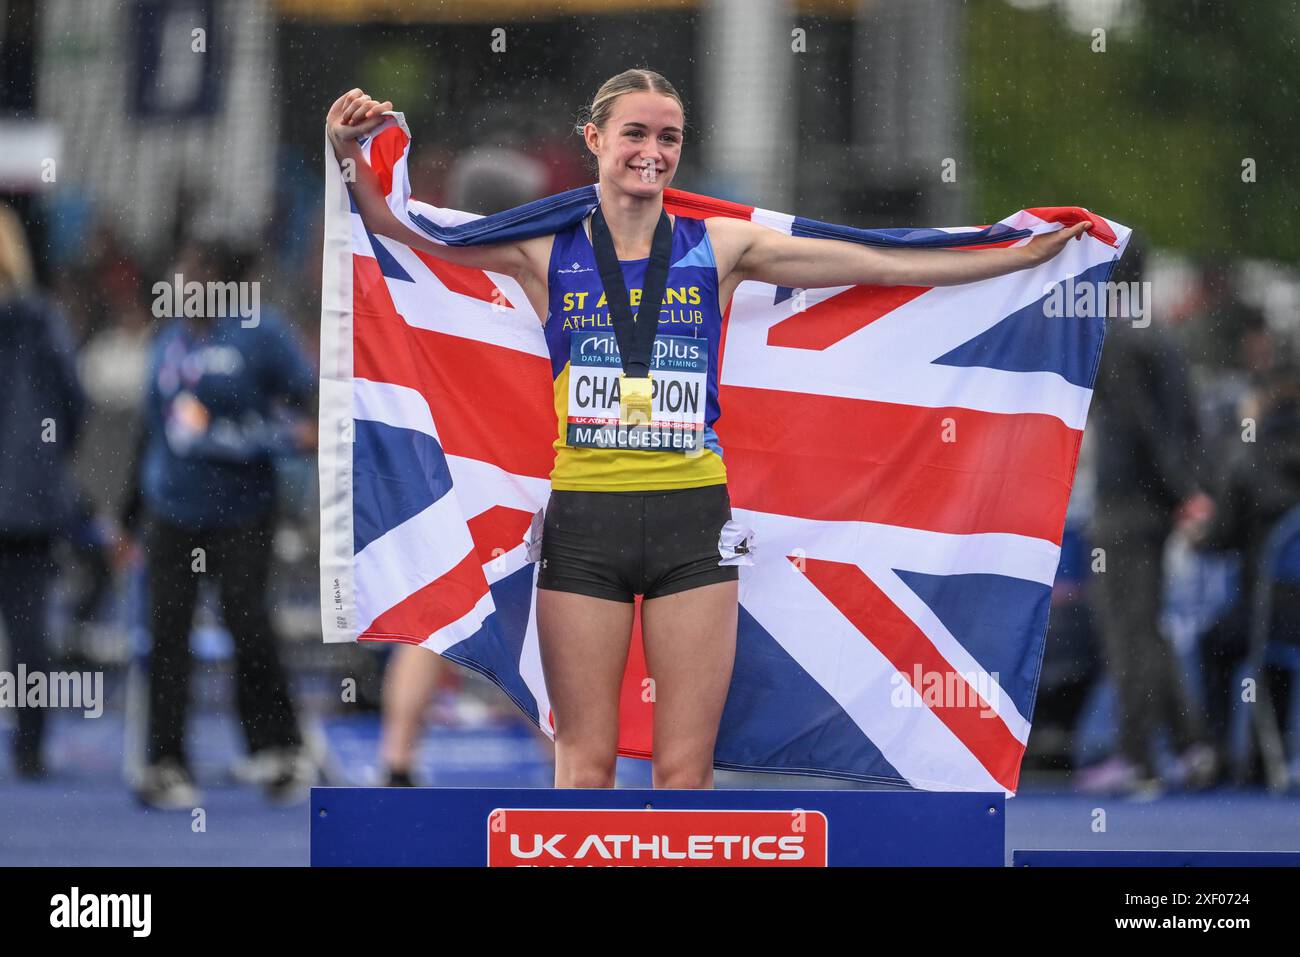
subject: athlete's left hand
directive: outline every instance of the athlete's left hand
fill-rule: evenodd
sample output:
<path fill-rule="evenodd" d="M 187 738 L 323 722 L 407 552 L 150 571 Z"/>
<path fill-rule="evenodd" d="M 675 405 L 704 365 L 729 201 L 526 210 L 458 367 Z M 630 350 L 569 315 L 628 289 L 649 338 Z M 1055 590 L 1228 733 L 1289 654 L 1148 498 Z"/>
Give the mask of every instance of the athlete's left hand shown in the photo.
<path fill-rule="evenodd" d="M 1070 239 L 1081 239 L 1084 233 L 1092 228 L 1092 222 L 1082 221 L 1071 226 L 1036 236 L 1027 244 L 1019 248 L 1026 259 L 1026 266 L 1035 266 L 1054 258 L 1063 248 Z"/>
<path fill-rule="evenodd" d="M 389 101 L 378 102 L 357 87 L 338 97 L 328 112 L 326 120 L 327 133 L 336 145 L 368 134 L 384 121 L 384 112 L 392 110 L 393 104 Z"/>

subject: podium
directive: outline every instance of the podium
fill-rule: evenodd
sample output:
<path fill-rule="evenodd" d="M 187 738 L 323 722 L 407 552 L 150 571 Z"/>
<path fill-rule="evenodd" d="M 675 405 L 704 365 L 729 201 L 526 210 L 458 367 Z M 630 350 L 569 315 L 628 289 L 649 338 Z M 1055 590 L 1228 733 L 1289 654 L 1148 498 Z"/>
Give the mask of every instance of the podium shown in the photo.
<path fill-rule="evenodd" d="M 745 866 L 749 867 L 828 866 L 1005 866 L 1005 798 L 1004 794 L 861 790 L 705 790 L 482 788 L 317 788 L 311 796 L 311 866 Z"/>

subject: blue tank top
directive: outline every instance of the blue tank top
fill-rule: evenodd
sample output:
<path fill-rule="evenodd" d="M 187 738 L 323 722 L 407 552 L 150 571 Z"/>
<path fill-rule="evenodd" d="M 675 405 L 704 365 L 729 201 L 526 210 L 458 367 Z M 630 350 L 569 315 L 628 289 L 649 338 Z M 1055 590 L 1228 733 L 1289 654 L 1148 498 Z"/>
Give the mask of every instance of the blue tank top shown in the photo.
<path fill-rule="evenodd" d="M 545 335 L 552 366 L 557 423 L 556 458 L 550 481 L 555 490 L 644 491 L 704 486 L 726 482 L 726 473 L 714 425 L 720 413 L 717 384 L 721 329 L 716 262 L 704 220 L 675 216 L 670 264 L 651 363 L 653 390 L 651 427 L 618 427 L 618 377 L 621 369 L 612 317 L 606 303 L 595 254 L 582 221 L 555 234 L 548 274 L 549 296 Z M 638 309 L 648 258 L 620 261 L 634 315 Z"/>

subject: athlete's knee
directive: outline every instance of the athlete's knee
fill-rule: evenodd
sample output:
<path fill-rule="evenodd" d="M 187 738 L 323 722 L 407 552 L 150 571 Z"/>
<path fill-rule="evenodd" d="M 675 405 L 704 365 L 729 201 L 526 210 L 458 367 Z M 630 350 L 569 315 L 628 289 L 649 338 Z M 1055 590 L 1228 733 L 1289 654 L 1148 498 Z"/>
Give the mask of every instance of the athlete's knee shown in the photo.
<path fill-rule="evenodd" d="M 615 778 L 614 770 L 591 766 L 563 769 L 557 765 L 556 774 L 556 787 L 565 788 L 614 788 Z"/>
<path fill-rule="evenodd" d="M 657 789 L 710 789 L 713 785 L 713 770 L 710 764 L 706 762 L 677 759 L 661 759 L 656 756 L 653 766 L 653 786 Z"/>
<path fill-rule="evenodd" d="M 557 746 L 556 759 L 556 787 L 579 788 L 612 788 L 615 782 L 616 758 L 578 752 Z"/>

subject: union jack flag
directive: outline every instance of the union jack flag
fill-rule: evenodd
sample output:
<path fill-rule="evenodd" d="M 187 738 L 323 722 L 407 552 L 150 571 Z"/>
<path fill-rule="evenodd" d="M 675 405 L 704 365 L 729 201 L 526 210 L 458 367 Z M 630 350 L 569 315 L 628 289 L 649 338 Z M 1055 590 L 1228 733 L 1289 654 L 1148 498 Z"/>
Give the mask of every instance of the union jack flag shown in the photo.
<path fill-rule="evenodd" d="M 1128 241 L 1129 229 L 1077 207 L 1027 209 L 989 227 L 863 230 L 745 206 L 669 188 L 663 194 L 667 211 L 683 217 L 742 217 L 786 233 L 897 247 L 971 248 L 1014 245 L 1087 217 L 1093 229 L 1046 264 L 994 279 L 937 288 L 860 286 L 794 290 L 749 280 L 738 287 L 724 317 L 718 422 L 735 518 L 755 530 L 753 564 L 741 568 L 737 659 L 714 758 L 717 768 L 807 774 L 937 790 L 1015 791 L 1031 720 L 1064 521 L 1103 337 L 1104 308 L 1074 309 L 1061 290 L 1100 292 Z M 548 734 L 551 716 L 539 657 L 534 612 L 536 562 L 529 562 L 526 535 L 548 497 L 555 428 L 551 370 L 539 317 L 511 277 L 458 266 L 366 230 L 349 198 L 338 162 L 327 145 L 320 433 L 322 615 L 325 640 L 416 643 L 487 676 Z M 406 167 L 410 136 L 401 114 L 394 114 L 362 144 L 395 216 L 413 232 L 449 246 L 499 242 L 556 232 L 587 215 L 600 199 L 594 184 L 485 217 L 411 200 Z M 652 705 L 643 701 L 639 614 L 622 697 L 620 753 L 649 757 Z"/>

